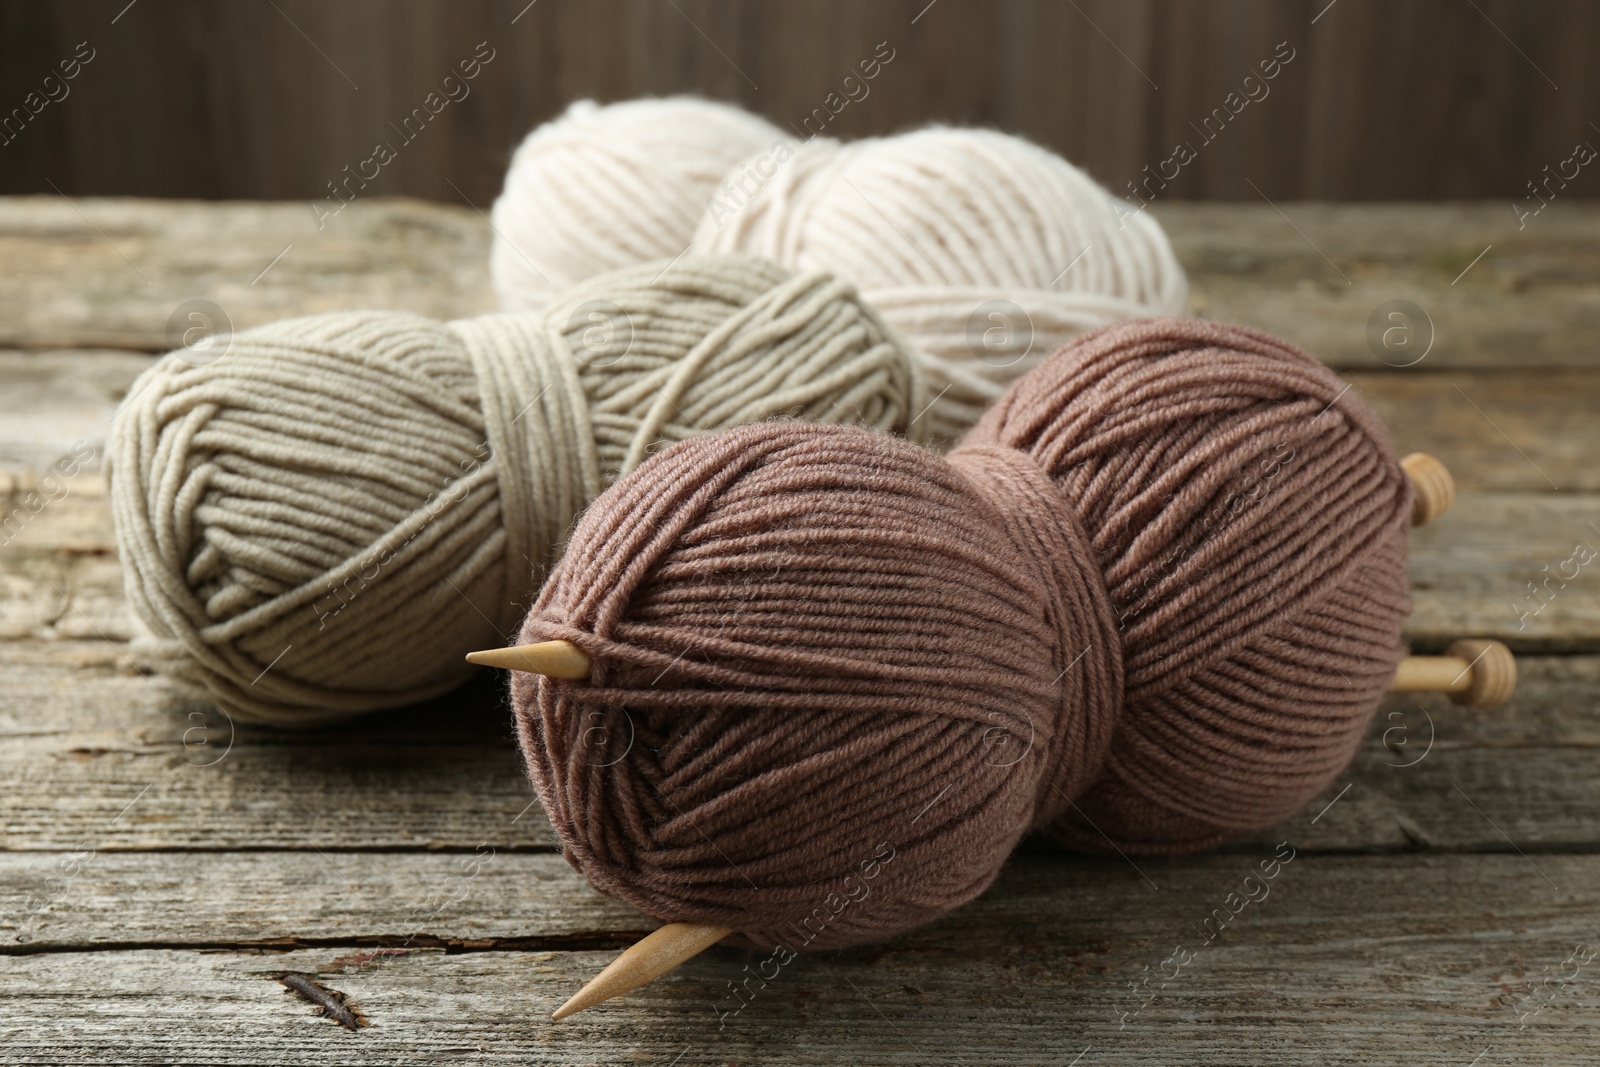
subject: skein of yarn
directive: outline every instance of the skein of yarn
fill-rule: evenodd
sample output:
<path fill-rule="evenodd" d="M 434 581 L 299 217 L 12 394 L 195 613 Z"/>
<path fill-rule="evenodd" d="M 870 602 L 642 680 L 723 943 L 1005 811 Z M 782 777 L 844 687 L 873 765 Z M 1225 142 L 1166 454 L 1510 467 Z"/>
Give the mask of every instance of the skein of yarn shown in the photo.
<path fill-rule="evenodd" d="M 514 161 L 495 209 L 499 237 L 491 266 L 503 307 L 537 306 L 544 292 L 518 263 L 559 257 L 568 277 L 582 270 L 584 247 L 539 222 L 565 211 L 574 192 L 539 177 L 576 168 L 595 144 L 607 145 L 613 165 L 590 177 L 581 194 L 604 206 L 606 239 L 595 243 L 594 270 L 608 268 L 628 243 L 657 249 L 656 240 L 698 252 L 746 252 L 801 269 L 828 268 L 850 279 L 914 345 L 929 377 L 933 440 L 949 442 L 970 426 L 1005 388 L 1060 345 L 1089 329 L 1122 319 L 1186 313 L 1187 282 L 1162 230 L 1151 216 L 1117 200 L 1065 159 L 1022 139 L 989 130 L 940 127 L 848 143 L 820 137 L 799 143 L 734 124 L 735 108 L 680 98 L 585 109 L 583 142 L 557 138 L 567 118 L 533 132 Z M 658 197 L 642 192 L 658 182 L 675 203 L 689 187 L 677 166 L 655 164 L 629 109 L 648 105 L 674 130 L 695 131 L 702 145 L 726 134 L 729 148 L 739 136 L 757 140 L 719 182 L 697 184 L 704 205 L 695 230 L 683 232 L 676 208 L 668 225 Z M 583 233 L 603 224 L 586 218 Z"/>
<path fill-rule="evenodd" d="M 528 136 L 514 153 L 503 192 L 491 210 L 496 236 L 489 261 L 496 291 L 505 310 L 536 310 L 594 274 L 678 255 L 686 249 L 708 199 L 736 163 L 785 139 L 782 131 L 740 108 L 682 95 L 602 106 L 581 100 Z"/>
<path fill-rule="evenodd" d="M 750 256 L 691 257 L 604 274 L 569 292 L 541 313 L 499 314 L 445 323 L 397 312 L 348 312 L 284 321 L 235 335 L 224 357 L 182 349 L 163 358 L 137 381 L 112 430 L 109 453 L 110 494 L 130 603 L 145 632 L 134 639 L 134 654 L 242 718 L 284 725 L 305 725 L 419 700 L 457 686 L 470 674 L 463 653 L 503 639 L 523 612 L 576 513 L 610 481 L 636 467 L 655 448 L 704 430 L 781 417 L 856 423 L 921 439 L 925 386 L 904 344 L 844 280 L 821 271 L 798 274 Z"/>
<path fill-rule="evenodd" d="M 1017 383 L 947 460 L 888 436 L 847 428 L 761 425 L 699 437 L 666 450 L 608 489 L 584 513 L 518 639 L 571 641 L 592 658 L 590 678 L 572 681 L 516 672 L 511 686 L 529 772 L 570 861 L 597 887 L 663 920 L 727 927 L 755 947 L 832 948 L 882 938 L 930 921 L 983 892 L 1022 836 L 1040 831 L 1081 849 L 1151 853 L 1198 849 L 1287 817 L 1348 762 L 1400 658 L 1411 490 L 1378 419 L 1310 355 L 1258 332 L 1185 319 L 1114 325 L 1079 339 Z"/>

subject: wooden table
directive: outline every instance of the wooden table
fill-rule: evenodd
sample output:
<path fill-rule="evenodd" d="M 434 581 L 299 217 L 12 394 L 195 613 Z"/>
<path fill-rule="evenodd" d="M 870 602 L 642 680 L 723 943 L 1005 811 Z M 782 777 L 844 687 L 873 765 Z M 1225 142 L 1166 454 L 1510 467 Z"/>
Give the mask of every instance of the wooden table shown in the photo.
<path fill-rule="evenodd" d="M 188 299 L 213 300 L 238 329 L 286 315 L 362 306 L 396 307 L 449 318 L 489 309 L 486 221 L 475 212 L 405 201 L 358 202 L 319 232 L 304 204 L 209 204 L 21 198 L 0 202 L 0 495 L 12 515 L 53 460 L 92 446 L 96 459 L 0 540 L 0 1063 L 953 1063 L 1478 1064 L 1600 1061 L 1600 706 L 1600 561 L 1530 614 L 1529 586 L 1600 535 L 1600 208 L 1558 202 L 1519 233 L 1507 206 L 1170 205 L 1158 211 L 1191 274 L 1197 310 L 1281 333 L 1338 366 L 1389 422 L 1401 450 L 1427 448 L 1448 462 L 1463 490 L 1454 511 L 1412 538 L 1417 608 L 1408 633 L 1419 652 L 1464 635 L 1500 637 L 1521 652 L 1522 688 L 1509 708 L 1467 711 L 1434 697 L 1389 699 L 1352 769 L 1290 823 L 1209 856 L 1128 863 L 1025 850 L 984 898 L 931 928 L 873 948 L 797 960 L 735 1016 L 720 1016 L 749 956 L 718 948 L 636 995 L 554 1026 L 548 1012 L 652 921 L 593 892 L 565 863 L 523 777 L 494 680 L 435 704 L 307 735 L 238 727 L 127 660 L 128 621 L 99 464 L 106 425 L 133 377 L 167 346 L 169 315 Z M 1366 340 L 1374 309 L 1403 298 L 1432 320 L 1433 345 L 1420 364 Z M 1213 913 L 1280 841 L 1295 850 L 1268 895 L 1219 925 Z M 342 993 L 371 1025 L 348 1031 L 279 982 L 296 972 Z"/>

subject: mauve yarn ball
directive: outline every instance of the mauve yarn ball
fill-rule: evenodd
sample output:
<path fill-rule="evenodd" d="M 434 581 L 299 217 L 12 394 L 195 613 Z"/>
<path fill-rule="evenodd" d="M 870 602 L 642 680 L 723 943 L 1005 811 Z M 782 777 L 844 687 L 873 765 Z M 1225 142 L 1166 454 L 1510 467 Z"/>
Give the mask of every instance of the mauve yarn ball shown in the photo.
<path fill-rule="evenodd" d="M 1302 351 L 1253 330 L 1175 318 L 1117 325 L 1080 338 L 1021 380 L 946 459 L 883 433 L 771 423 L 699 437 L 668 449 L 608 489 L 586 511 L 520 634 L 520 642 L 568 639 L 594 656 L 590 679 L 569 682 L 518 672 L 511 688 L 530 774 L 570 860 L 595 886 L 663 919 L 730 926 L 750 945 L 826 949 L 885 937 L 933 920 L 985 890 L 1022 836 L 1039 830 L 1079 848 L 1145 853 L 1197 849 L 1286 818 L 1348 762 L 1403 652 L 1399 625 L 1409 609 L 1404 562 L 1411 490 L 1380 422 L 1335 376 Z"/>

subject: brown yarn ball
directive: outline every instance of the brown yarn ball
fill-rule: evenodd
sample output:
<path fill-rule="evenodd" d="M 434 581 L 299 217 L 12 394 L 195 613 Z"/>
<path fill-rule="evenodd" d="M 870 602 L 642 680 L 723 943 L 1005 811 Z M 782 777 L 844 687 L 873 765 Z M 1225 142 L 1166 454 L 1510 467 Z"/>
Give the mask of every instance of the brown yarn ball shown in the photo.
<path fill-rule="evenodd" d="M 574 682 L 514 674 L 513 695 L 531 776 L 572 863 L 596 886 L 662 919 L 729 925 L 750 945 L 826 949 L 883 938 L 930 921 L 983 892 L 1022 836 L 1040 829 L 1077 848 L 1157 852 L 1201 848 L 1290 815 L 1344 767 L 1400 658 L 1410 489 L 1378 419 L 1310 355 L 1255 331 L 1188 320 L 1152 320 L 1109 327 L 1073 342 L 1017 383 L 949 458 L 868 430 L 769 423 L 696 438 L 668 449 L 604 492 L 581 517 L 564 556 L 523 625 L 521 641 L 568 639 L 595 657 L 590 679 Z"/>

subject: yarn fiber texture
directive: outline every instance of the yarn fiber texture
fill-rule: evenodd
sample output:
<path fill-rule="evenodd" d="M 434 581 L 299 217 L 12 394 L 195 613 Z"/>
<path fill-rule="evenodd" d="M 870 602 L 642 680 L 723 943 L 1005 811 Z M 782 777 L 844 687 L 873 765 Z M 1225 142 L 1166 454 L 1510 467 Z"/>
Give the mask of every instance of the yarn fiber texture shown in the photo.
<path fill-rule="evenodd" d="M 1327 370 L 1299 349 L 1249 329 L 1172 318 L 1113 326 L 1078 339 L 1021 380 L 946 459 L 889 436 L 852 428 L 759 425 L 703 436 L 669 448 L 611 487 L 587 509 L 518 638 L 570 640 L 595 657 L 590 679 L 573 682 L 515 673 L 511 687 L 530 775 L 572 862 L 595 886 L 665 920 L 724 924 L 758 947 L 831 948 L 882 938 L 930 921 L 983 892 L 1022 836 L 1037 831 L 1080 850 L 1161 853 L 1199 849 L 1286 818 L 1335 777 L 1351 757 L 1400 658 L 1410 489 L 1380 421 Z"/>
<path fill-rule="evenodd" d="M 495 211 L 500 238 L 490 265 L 503 307 L 538 307 L 544 292 L 518 263 L 559 256 L 569 278 L 582 270 L 584 247 L 539 221 L 567 211 L 574 196 L 605 207 L 603 218 L 579 212 L 582 233 L 595 231 L 593 269 L 605 269 L 629 246 L 757 254 L 799 269 L 830 269 L 848 278 L 914 345 L 929 378 L 933 440 L 951 442 L 1019 377 L 1071 337 L 1116 320 L 1186 313 L 1187 281 L 1158 222 L 1109 194 L 1067 160 L 1023 139 L 989 130 L 940 127 L 846 143 L 819 136 L 799 144 L 776 130 L 758 135 L 733 117 L 754 118 L 735 108 L 680 98 L 585 109 L 582 140 L 556 138 L 567 119 L 534 131 L 514 160 Z M 707 151 L 706 159 L 731 157 L 736 139 L 757 140 L 717 182 L 694 184 L 703 208 L 690 228 L 676 206 L 689 198 L 679 165 L 655 163 L 629 109 L 648 105 L 674 130 L 695 131 L 702 147 L 726 135 L 728 151 Z M 541 182 L 540 175 L 572 170 L 603 145 L 610 163 L 577 188 Z"/>
<path fill-rule="evenodd" d="M 706 201 L 735 164 L 785 139 L 783 133 L 766 121 L 737 107 L 682 96 L 602 105 L 581 100 L 528 136 L 513 154 L 504 189 L 491 211 L 496 235 L 491 252 L 491 272 L 503 309 L 534 310 L 544 307 L 564 291 L 598 273 L 675 256 L 686 250 Z"/>
<path fill-rule="evenodd" d="M 917 438 L 926 389 L 904 344 L 846 282 L 823 271 L 800 274 L 749 256 L 686 257 L 672 264 L 639 265 L 589 280 L 540 313 L 500 314 L 446 323 L 398 312 L 348 312 L 284 321 L 236 335 L 223 358 L 186 349 L 165 356 L 136 382 L 110 437 L 110 494 L 130 603 L 144 632 L 134 640 L 135 655 L 244 719 L 299 726 L 416 701 L 451 689 L 471 674 L 464 653 L 501 644 L 520 618 L 575 516 L 606 484 L 640 464 L 652 450 L 704 430 L 781 417 L 856 423 Z"/>

